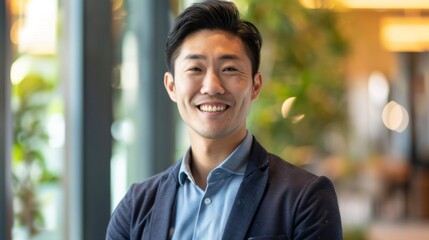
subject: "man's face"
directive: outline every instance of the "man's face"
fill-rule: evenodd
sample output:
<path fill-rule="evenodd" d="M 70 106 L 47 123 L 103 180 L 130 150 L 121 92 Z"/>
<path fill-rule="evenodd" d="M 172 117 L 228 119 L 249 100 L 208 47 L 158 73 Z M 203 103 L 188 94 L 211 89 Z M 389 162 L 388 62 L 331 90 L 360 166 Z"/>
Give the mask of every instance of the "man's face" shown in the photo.
<path fill-rule="evenodd" d="M 200 136 L 209 139 L 220 139 L 237 136 L 243 136 L 246 130 L 246 119 L 250 104 L 259 94 L 262 83 L 261 73 L 252 76 L 251 62 L 240 39 L 223 31 L 217 30 L 202 30 L 188 36 L 182 44 L 179 54 L 174 63 L 174 79 L 171 73 L 165 73 L 164 83 L 171 99 L 176 102 L 181 116 L 189 128 L 191 137 Z"/>

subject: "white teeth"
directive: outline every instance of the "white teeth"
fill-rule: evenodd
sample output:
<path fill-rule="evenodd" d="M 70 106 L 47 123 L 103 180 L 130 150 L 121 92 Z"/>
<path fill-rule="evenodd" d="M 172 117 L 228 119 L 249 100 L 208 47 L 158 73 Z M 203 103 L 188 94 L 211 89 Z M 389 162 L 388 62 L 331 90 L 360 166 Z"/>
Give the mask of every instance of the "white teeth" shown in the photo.
<path fill-rule="evenodd" d="M 201 111 L 208 112 L 218 112 L 222 111 L 226 109 L 226 106 L 217 106 L 205 105 L 201 105 L 200 108 Z"/>

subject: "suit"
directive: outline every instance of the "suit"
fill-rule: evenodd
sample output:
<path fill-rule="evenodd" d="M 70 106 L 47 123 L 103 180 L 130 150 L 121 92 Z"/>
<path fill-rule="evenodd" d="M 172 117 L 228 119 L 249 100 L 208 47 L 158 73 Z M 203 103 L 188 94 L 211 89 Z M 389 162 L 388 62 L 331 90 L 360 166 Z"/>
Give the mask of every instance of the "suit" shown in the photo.
<path fill-rule="evenodd" d="M 325 177 L 319 177 L 297 167 L 266 151 L 254 138 L 253 140 L 246 171 L 228 219 L 222 239 L 228 240 L 241 239 L 325 239 L 329 240 L 342 239 L 341 222 L 335 190 L 331 182 Z M 171 224 L 174 218 L 175 198 L 178 186 L 178 174 L 181 162 L 141 183 L 133 184 L 114 212 L 108 227 L 106 239 L 152 239 L 156 240 L 169 238 L 173 231 Z"/>

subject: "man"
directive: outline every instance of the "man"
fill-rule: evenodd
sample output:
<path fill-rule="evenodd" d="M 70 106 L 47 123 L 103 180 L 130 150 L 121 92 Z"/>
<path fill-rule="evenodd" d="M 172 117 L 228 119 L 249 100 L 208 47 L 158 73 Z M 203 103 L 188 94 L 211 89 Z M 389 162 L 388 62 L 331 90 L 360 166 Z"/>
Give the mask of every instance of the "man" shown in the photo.
<path fill-rule="evenodd" d="M 269 153 L 261 146 L 246 128 L 246 118 L 251 102 L 257 98 L 262 86 L 262 74 L 258 71 L 262 38 L 254 25 L 240 19 L 238 11 L 233 3 L 220 1 L 205 1 L 191 6 L 178 16 L 168 36 L 166 47 L 167 72 L 164 78 L 165 87 L 171 99 L 176 102 L 181 116 L 187 125 L 191 146 L 180 161 L 165 171 L 141 183 L 133 185 L 113 213 L 108 229 L 106 239 L 175 239 L 179 240 L 196 239 L 342 239 L 341 223 L 335 191 L 330 181 L 324 177 L 319 177 L 300 169 Z"/>

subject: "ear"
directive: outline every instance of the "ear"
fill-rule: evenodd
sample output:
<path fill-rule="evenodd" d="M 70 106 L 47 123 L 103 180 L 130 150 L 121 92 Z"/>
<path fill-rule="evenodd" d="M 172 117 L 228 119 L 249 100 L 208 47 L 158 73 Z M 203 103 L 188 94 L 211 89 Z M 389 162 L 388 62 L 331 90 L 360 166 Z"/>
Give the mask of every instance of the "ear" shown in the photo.
<path fill-rule="evenodd" d="M 172 101 L 176 102 L 177 100 L 175 90 L 175 84 L 173 75 L 169 72 L 166 72 L 164 75 L 164 85 L 168 94 L 170 97 Z"/>
<path fill-rule="evenodd" d="M 262 86 L 262 74 L 259 72 L 257 72 L 254 77 L 253 79 L 253 83 L 251 99 L 252 101 L 257 99 L 261 90 Z"/>

